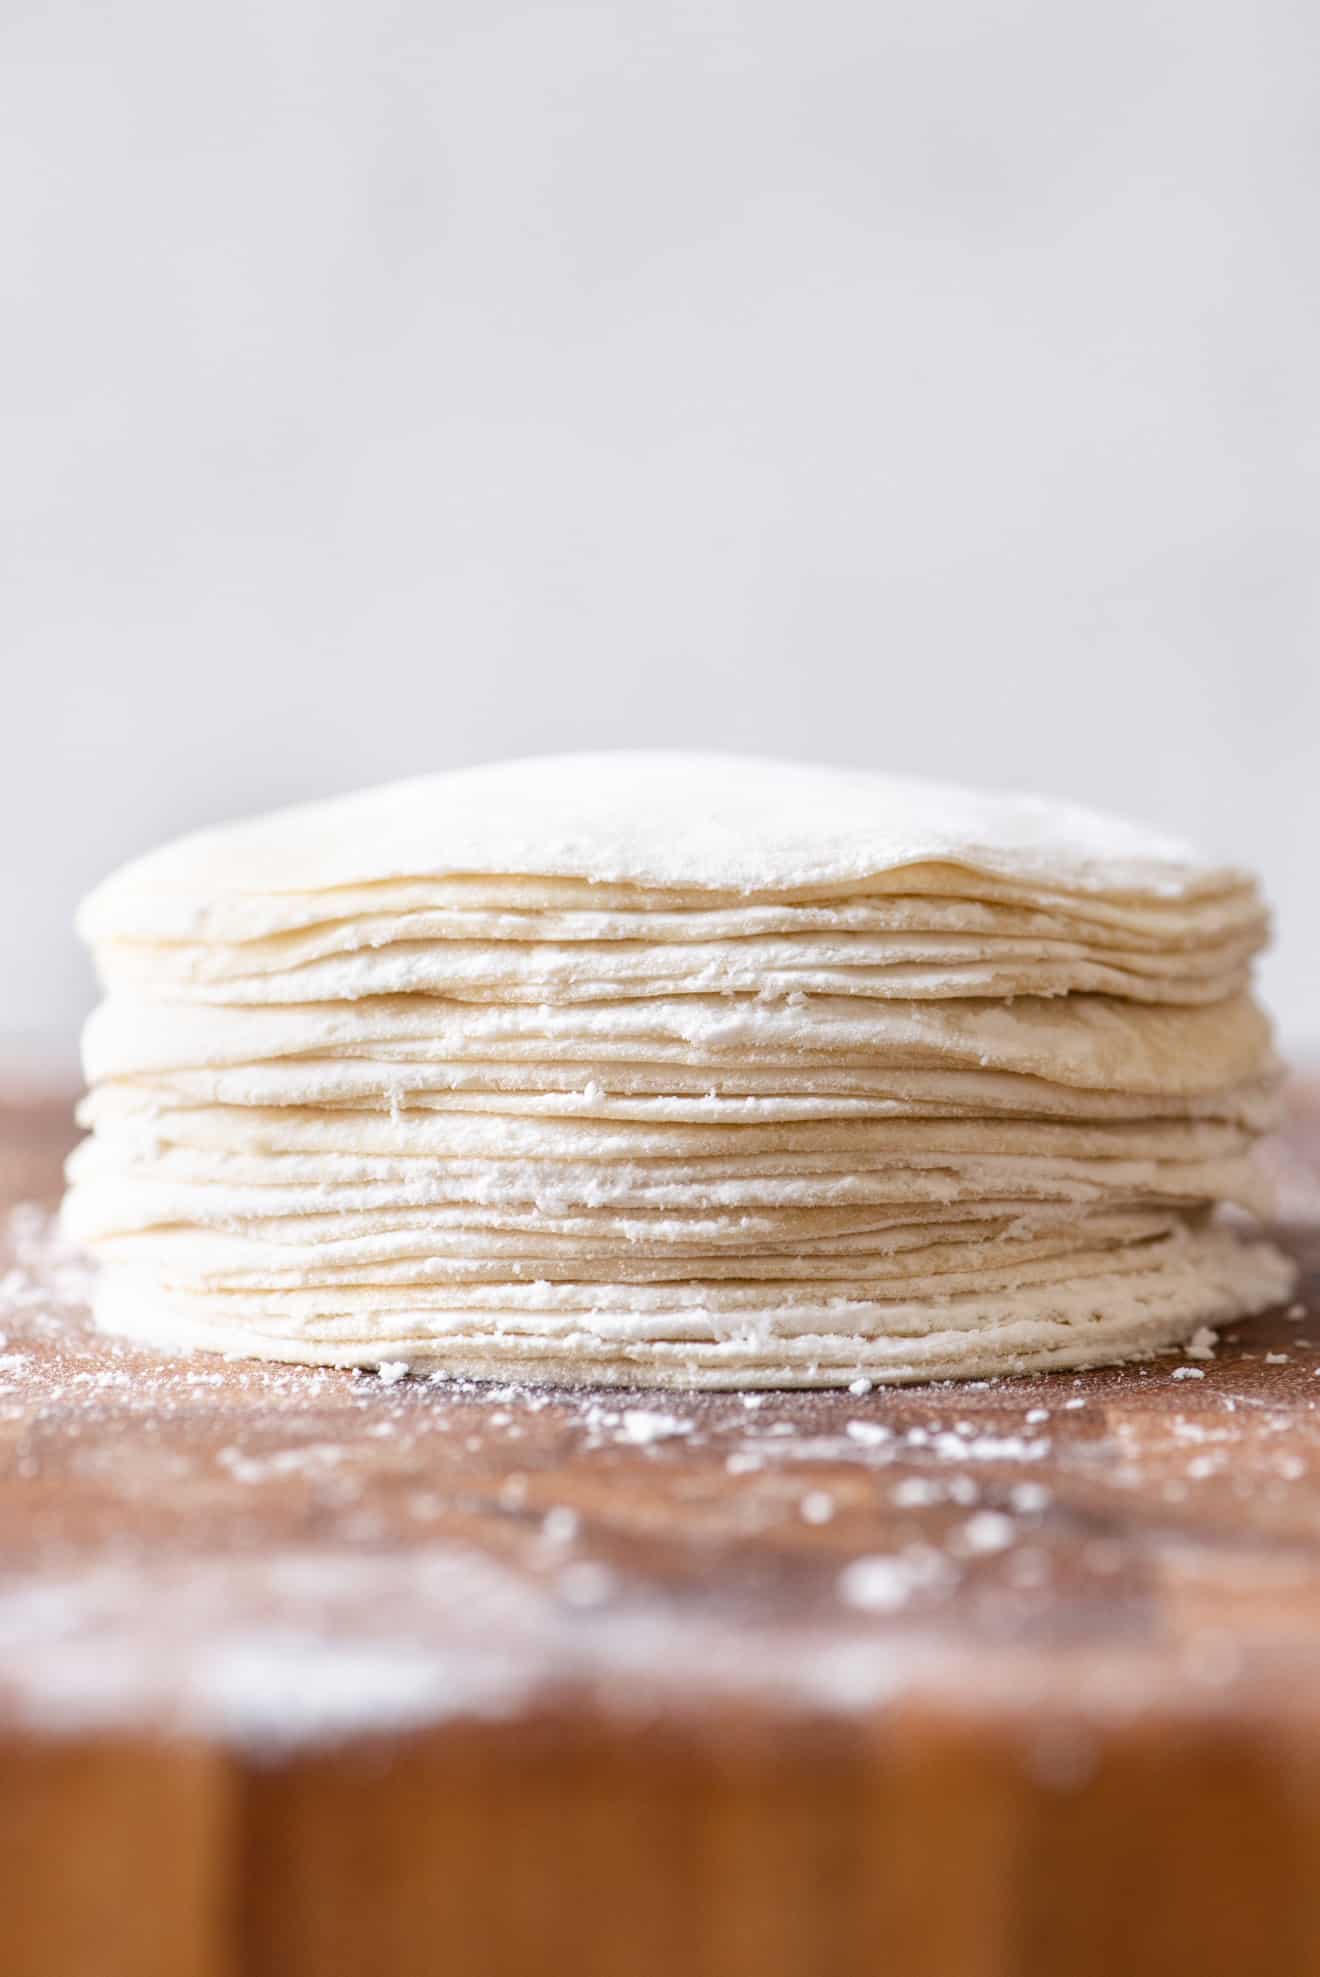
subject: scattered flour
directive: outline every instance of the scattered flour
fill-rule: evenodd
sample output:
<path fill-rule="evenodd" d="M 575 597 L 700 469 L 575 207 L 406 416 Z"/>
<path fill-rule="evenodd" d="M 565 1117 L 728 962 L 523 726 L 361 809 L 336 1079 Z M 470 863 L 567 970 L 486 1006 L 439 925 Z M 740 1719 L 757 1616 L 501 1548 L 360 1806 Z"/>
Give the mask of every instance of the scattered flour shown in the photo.
<path fill-rule="evenodd" d="M 893 1430 L 881 1424 L 860 1420 L 853 1420 L 846 1424 L 845 1433 L 852 1441 L 864 1446 L 877 1446 L 893 1439 Z"/>
<path fill-rule="evenodd" d="M 1245 1478 L 1234 1472 L 1245 1423 L 1256 1438 L 1295 1430 L 1297 1416 L 1246 1391 L 1236 1425 L 1220 1419 L 1240 1402 L 1209 1390 L 1194 1419 L 1151 1413 L 1128 1444 L 1122 1422 L 1093 1411 L 1089 1437 L 1041 1436 L 1053 1408 L 969 1399 L 985 1385 L 878 1397 L 873 1418 L 842 1420 L 840 1397 L 667 1396 L 664 1410 L 637 1396 L 567 1393 L 446 1376 L 396 1392 L 409 1367 L 389 1361 L 364 1379 L 271 1365 L 163 1362 L 103 1340 L 78 1344 L 87 1274 L 36 1210 L 9 1231 L 15 1262 L 0 1275 L 0 1406 L 39 1379 L 48 1400 L 111 1409 L 125 1436 L 93 1451 L 108 1473 L 142 1422 L 154 1486 L 167 1498 L 181 1482 L 254 1499 L 242 1512 L 255 1530 L 263 1490 L 334 1519 L 323 1550 L 194 1555 L 186 1549 L 31 1569 L 0 1568 L 0 1680 L 33 1720 L 64 1726 L 142 1716 L 270 1748 L 463 1715 L 504 1715 L 556 1680 L 645 1691 L 648 1704 L 723 1685 L 732 1696 L 767 1687 L 852 1709 L 928 1676 L 931 1662 L 912 1653 L 910 1625 L 882 1620 L 911 1610 L 940 1652 L 939 1605 L 966 1579 L 977 1600 L 1040 1593 L 1056 1570 L 1057 1525 L 1034 1522 L 1055 1500 L 1052 1488 L 1022 1471 L 1051 1457 L 1049 1473 L 1177 1504 L 1215 1476 L 1289 1505 L 1311 1463 L 1278 1440 Z M 839 1609 L 832 1627 L 760 1622 L 756 1590 L 739 1617 L 667 1598 L 664 1577 L 616 1567 L 608 1483 L 583 1514 L 556 1498 L 534 1418 L 548 1409 L 574 1458 L 682 1441 L 698 1455 L 681 1477 L 721 1542 L 780 1544 L 774 1572 L 829 1570 Z M 242 1440 L 243 1407 L 201 1454 L 166 1432 L 172 1413 L 228 1407 L 248 1393 L 329 1402 L 314 1437 L 298 1443 L 287 1406 L 277 1417 L 282 1434 Z M 369 1444 L 415 1522 L 404 1544 L 378 1498 L 353 1501 L 341 1489 L 349 1456 Z M 490 1553 L 428 1540 L 454 1511 L 485 1513 L 499 1533 Z M 652 1493 L 649 1516 L 673 1488 L 673 1458 L 630 1464 Z M 806 1461 L 848 1472 L 847 1493 L 804 1485 Z M 849 1560 L 845 1543 L 859 1514 L 875 1518 L 870 1550 Z M 426 1433 L 460 1458 L 456 1474 L 428 1465 Z M 21 1446 L 15 1474 L 39 1477 L 42 1445 Z M 1216 1343 L 1206 1327 L 1188 1343 L 1187 1360 L 1210 1358 Z M 1097 1543 L 1086 1554 L 1094 1571 L 1110 1570 Z M 1091 1388 L 1052 1406 L 1080 1411 Z M 1181 1364 L 1173 1379 L 1203 1378 L 1199 1364 Z M 746 1476 L 745 1489 L 721 1488 L 723 1475 Z M 1219 1663 L 1207 1645 L 1201 1680 Z M 801 1530 L 835 1523 L 818 1542 Z"/>
<path fill-rule="evenodd" d="M 618 1440 L 636 1445 L 645 1445 L 691 1434 L 695 1424 L 669 1413 L 640 1409 L 625 1409 L 622 1414 L 622 1428 Z"/>
<path fill-rule="evenodd" d="M 1197 1360 L 1209 1360 L 1214 1358 L 1219 1335 L 1212 1328 L 1203 1326 L 1197 1329 L 1191 1338 L 1184 1345 L 1182 1349 L 1187 1358 Z"/>
<path fill-rule="evenodd" d="M 542 1519 L 541 1532 L 546 1541 L 555 1545 L 571 1544 L 580 1531 L 581 1519 L 577 1512 L 567 1507 L 554 1507 L 547 1511 Z"/>
<path fill-rule="evenodd" d="M 990 1553 L 1004 1549 L 1013 1543 L 1016 1533 L 1012 1519 L 1002 1513 L 987 1509 L 979 1512 L 968 1520 L 956 1535 L 955 1542 L 959 1550 L 968 1554 Z"/>
<path fill-rule="evenodd" d="M 956 1573 L 951 1561 L 938 1551 L 928 1546 L 911 1546 L 896 1554 L 865 1556 L 855 1560 L 840 1573 L 837 1583 L 838 1596 L 846 1605 L 872 1612 L 892 1611 L 903 1607 L 918 1593 L 941 1589 L 950 1583 Z"/>

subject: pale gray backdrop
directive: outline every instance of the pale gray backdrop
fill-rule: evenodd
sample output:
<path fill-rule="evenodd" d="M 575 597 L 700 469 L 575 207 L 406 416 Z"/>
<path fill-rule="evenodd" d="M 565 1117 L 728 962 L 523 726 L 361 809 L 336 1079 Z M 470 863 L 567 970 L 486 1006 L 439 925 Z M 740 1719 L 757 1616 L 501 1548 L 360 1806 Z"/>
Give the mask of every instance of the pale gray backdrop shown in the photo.
<path fill-rule="evenodd" d="M 3 714 L 0 1032 L 32 1062 L 64 1063 L 91 987 L 67 931 L 75 897 L 117 860 L 189 824 L 425 767 L 582 745 L 687 744 L 795 754 L 1064 792 L 1203 836 L 1264 868 L 1282 924 L 1266 984 L 1294 1048 L 1320 1048 L 1320 916 L 1315 895 L 1320 750 L 1319 10 L 1300 0 L 770 0 L 562 5 L 483 0 L 0 1 L 0 364 Z"/>

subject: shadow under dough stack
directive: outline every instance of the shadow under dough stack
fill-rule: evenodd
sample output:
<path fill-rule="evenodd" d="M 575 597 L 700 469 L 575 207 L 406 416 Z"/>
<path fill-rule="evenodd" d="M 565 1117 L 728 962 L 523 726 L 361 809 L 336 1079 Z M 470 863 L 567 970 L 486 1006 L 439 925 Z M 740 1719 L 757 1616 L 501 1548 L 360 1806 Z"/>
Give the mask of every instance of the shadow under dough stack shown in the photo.
<path fill-rule="evenodd" d="M 107 994 L 85 1032 L 87 1139 L 71 1159 L 65 1223 L 100 1258 L 99 1323 L 160 1344 L 290 1360 L 561 1381 L 723 1387 L 907 1381 L 1085 1366 L 1148 1353 L 1287 1297 L 1293 1269 L 1269 1244 L 1222 1225 L 1217 1208 L 1265 1209 L 1250 1150 L 1273 1119 L 1279 1070 L 1248 973 L 1267 926 L 1255 881 L 1136 826 L 1063 804 L 852 772 L 710 756 L 624 754 L 539 759 L 442 774 L 196 834 L 123 868 L 90 896 L 79 917 Z"/>

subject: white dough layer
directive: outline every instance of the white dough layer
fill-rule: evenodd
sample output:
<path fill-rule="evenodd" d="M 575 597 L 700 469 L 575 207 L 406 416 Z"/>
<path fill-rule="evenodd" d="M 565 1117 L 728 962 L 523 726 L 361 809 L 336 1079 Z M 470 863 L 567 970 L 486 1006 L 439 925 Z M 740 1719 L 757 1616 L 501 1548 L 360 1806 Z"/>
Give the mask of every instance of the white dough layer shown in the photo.
<path fill-rule="evenodd" d="M 1218 1206 L 1267 1209 L 1251 1146 L 1273 1119 L 1279 1069 L 1248 976 L 1267 918 L 1253 879 L 1141 828 L 1068 805 L 846 772 L 713 756 L 553 757 L 437 776 L 191 836 L 127 867 L 100 886 L 79 914 L 109 994 L 85 1032 L 87 1140 L 70 1161 L 65 1224 L 101 1257 L 100 1322 L 162 1343 L 332 1364 L 408 1363 L 506 1377 L 723 1386 L 943 1378 L 1097 1363 L 1149 1351 L 1287 1296 L 1292 1267 L 1265 1243 L 1242 1240 L 1214 1223 Z"/>

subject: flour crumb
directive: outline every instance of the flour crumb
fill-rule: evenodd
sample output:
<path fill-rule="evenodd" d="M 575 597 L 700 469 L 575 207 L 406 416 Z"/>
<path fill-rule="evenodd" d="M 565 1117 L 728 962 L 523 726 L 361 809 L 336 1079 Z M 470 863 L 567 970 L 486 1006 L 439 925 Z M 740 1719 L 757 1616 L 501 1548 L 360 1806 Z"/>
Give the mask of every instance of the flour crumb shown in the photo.
<path fill-rule="evenodd" d="M 893 1611 L 905 1605 L 916 1592 L 941 1587 L 953 1574 L 948 1561 L 930 1547 L 914 1546 L 899 1554 L 865 1556 L 851 1562 L 838 1577 L 837 1591 L 844 1603 L 863 1610 L 877 1612 Z"/>
<path fill-rule="evenodd" d="M 984 1510 L 971 1517 L 962 1527 L 958 1537 L 959 1549 L 972 1554 L 990 1553 L 1004 1549 L 1013 1543 L 1015 1528 L 1011 1518 L 1000 1512 Z"/>
<path fill-rule="evenodd" d="M 571 1543 L 579 1533 L 581 1522 L 578 1512 L 566 1507 L 554 1507 L 547 1511 L 542 1519 L 541 1534 L 547 1542 L 558 1545 Z"/>
<path fill-rule="evenodd" d="M 892 1430 L 880 1424 L 857 1420 L 846 1423 L 845 1432 L 848 1437 L 859 1444 L 865 1446 L 878 1445 L 892 1438 Z M 919 1430 L 914 1431 L 909 1436 L 910 1441 Z"/>
<path fill-rule="evenodd" d="M 800 1513 L 804 1522 L 816 1526 L 822 1525 L 829 1522 L 835 1514 L 835 1499 L 826 1491 L 810 1491 L 802 1499 L 800 1505 Z"/>
<path fill-rule="evenodd" d="M 614 1576 L 606 1566 L 594 1561 L 583 1560 L 569 1564 L 559 1574 L 555 1583 L 560 1597 L 571 1606 L 581 1608 L 595 1607 L 607 1602 L 614 1590 L 615 1583 Z"/>
<path fill-rule="evenodd" d="M 1202 1326 L 1196 1330 L 1190 1339 L 1184 1343 L 1182 1350 L 1187 1358 L 1195 1360 L 1209 1360 L 1215 1358 L 1215 1350 L 1218 1340 L 1218 1332 L 1207 1326 Z"/>
<path fill-rule="evenodd" d="M 636 1445 L 646 1445 L 690 1434 L 693 1429 L 693 1424 L 669 1413 L 639 1409 L 624 1409 L 618 1440 Z"/>
<path fill-rule="evenodd" d="M 379 1364 L 377 1370 L 379 1378 L 383 1384 L 390 1385 L 396 1384 L 408 1376 L 410 1369 L 407 1362 L 399 1361 L 386 1361 Z"/>

